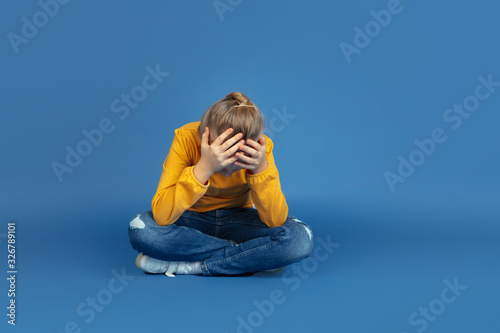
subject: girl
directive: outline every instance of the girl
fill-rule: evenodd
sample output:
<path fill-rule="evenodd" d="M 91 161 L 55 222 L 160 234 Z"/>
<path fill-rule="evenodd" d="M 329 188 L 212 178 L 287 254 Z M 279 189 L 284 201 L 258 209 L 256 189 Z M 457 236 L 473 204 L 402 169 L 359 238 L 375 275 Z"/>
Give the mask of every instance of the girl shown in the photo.
<path fill-rule="evenodd" d="M 158 187 L 152 201 L 152 210 L 139 214 L 130 222 L 129 236 L 132 247 L 139 252 L 135 266 L 147 273 L 162 273 L 173 278 L 174 274 L 231 275 L 278 269 L 309 256 L 313 246 L 313 237 L 310 227 L 294 217 L 288 217 L 288 207 L 281 189 L 278 171 L 272 154 L 273 142 L 263 134 L 263 118 L 259 108 L 242 93 L 234 92 L 215 103 L 205 112 L 200 122 L 189 123 L 177 129 L 169 153 L 165 160 Z"/>

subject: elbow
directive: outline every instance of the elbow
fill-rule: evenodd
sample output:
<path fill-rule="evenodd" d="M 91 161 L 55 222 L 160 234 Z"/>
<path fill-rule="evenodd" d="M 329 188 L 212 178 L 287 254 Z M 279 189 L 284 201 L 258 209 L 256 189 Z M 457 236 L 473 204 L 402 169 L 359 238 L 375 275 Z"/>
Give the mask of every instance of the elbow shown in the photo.
<path fill-rule="evenodd" d="M 165 226 L 169 224 L 169 218 L 163 213 L 162 213 L 160 205 L 158 204 L 158 200 L 154 196 L 152 203 L 152 211 L 153 217 L 156 223 L 160 226 Z"/>
<path fill-rule="evenodd" d="M 154 209 L 152 211 L 155 222 L 160 226 L 166 226 L 171 224 L 175 221 L 173 221 L 167 217 L 162 215 L 161 213 L 157 212 L 156 213 Z"/>
<path fill-rule="evenodd" d="M 270 220 L 269 221 L 265 220 L 264 223 L 268 225 L 270 228 L 277 227 L 278 227 L 284 224 L 286 221 L 288 217 L 287 218 L 288 209 L 287 209 L 285 214 L 281 215 L 273 216 L 274 217 Z"/>
<path fill-rule="evenodd" d="M 286 220 L 286 218 L 283 220 L 278 220 L 274 219 L 270 221 L 264 221 L 264 222 L 267 226 L 271 228 L 278 227 L 284 224 Z"/>
<path fill-rule="evenodd" d="M 157 209 L 153 205 L 152 210 L 153 217 L 156 223 L 161 226 L 165 224 L 165 222 L 161 217 Z"/>
<path fill-rule="evenodd" d="M 273 213 L 269 216 L 262 216 L 265 214 L 262 214 L 258 213 L 261 218 L 261 220 L 270 228 L 282 226 L 286 221 L 288 217 L 288 206 L 286 203 L 281 207 L 283 208 L 279 209 Z"/>
<path fill-rule="evenodd" d="M 276 222 L 276 220 L 272 221 L 268 221 L 264 222 L 268 225 L 268 227 L 272 228 L 281 226 L 282 225 L 283 225 L 286 220 L 285 220 L 281 222 Z"/>
<path fill-rule="evenodd" d="M 274 221 L 276 221 L 277 222 L 275 226 L 280 226 L 284 224 L 288 218 L 288 206 L 285 202 L 284 207 L 281 211 L 281 214 L 278 214 L 278 215 Z"/>
<path fill-rule="evenodd" d="M 168 225 L 168 220 L 165 219 L 160 217 L 157 213 L 156 215 L 153 211 L 153 216 L 156 223 L 160 226 L 164 226 Z"/>

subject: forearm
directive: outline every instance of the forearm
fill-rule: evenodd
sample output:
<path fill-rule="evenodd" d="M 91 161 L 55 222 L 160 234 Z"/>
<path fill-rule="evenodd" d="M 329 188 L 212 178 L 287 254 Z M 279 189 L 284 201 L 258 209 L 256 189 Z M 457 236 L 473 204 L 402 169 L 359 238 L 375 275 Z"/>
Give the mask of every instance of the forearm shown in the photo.
<path fill-rule="evenodd" d="M 198 181 L 194 175 L 193 167 L 186 167 L 175 184 L 163 189 L 159 189 L 153 198 L 152 205 L 152 209 L 155 220 L 159 225 L 166 225 L 174 223 L 181 215 L 201 198 L 206 192 L 209 186 Z"/>
<path fill-rule="evenodd" d="M 286 220 L 288 213 L 288 206 L 280 185 L 279 176 L 274 166 L 269 166 L 265 170 L 257 174 L 247 175 L 247 182 L 250 187 L 252 200 L 256 207 L 263 222 L 270 227 L 274 227 L 282 225 Z"/>
<path fill-rule="evenodd" d="M 187 208 L 182 206 L 178 203 L 175 202 L 176 196 L 175 191 L 176 193 L 176 188 L 170 188 L 158 193 L 154 196 L 152 203 L 152 210 L 154 218 L 158 225 L 164 226 L 172 224 L 176 221 L 179 217 Z"/>
<path fill-rule="evenodd" d="M 208 180 L 213 173 L 211 170 L 202 163 L 198 162 L 194 167 L 193 169 L 193 173 L 196 179 L 202 184 L 206 184 Z"/>
<path fill-rule="evenodd" d="M 281 190 L 277 189 L 274 194 L 263 195 L 255 191 L 251 191 L 252 200 L 256 207 L 263 222 L 270 227 L 275 227 L 280 226 L 286 221 L 288 214 L 288 206 L 286 202 L 285 198 Z"/>

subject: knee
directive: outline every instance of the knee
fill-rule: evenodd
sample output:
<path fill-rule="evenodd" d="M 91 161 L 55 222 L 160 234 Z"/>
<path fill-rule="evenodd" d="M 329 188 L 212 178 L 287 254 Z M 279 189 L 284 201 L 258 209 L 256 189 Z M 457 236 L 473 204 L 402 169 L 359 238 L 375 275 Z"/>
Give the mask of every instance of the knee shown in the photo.
<path fill-rule="evenodd" d="M 148 232 L 149 234 L 151 228 L 147 226 L 153 222 L 156 223 L 153 218 L 151 211 L 147 211 L 136 215 L 129 223 L 128 231 L 131 244 L 135 249 L 141 243 L 145 241 L 148 237 Z"/>
<path fill-rule="evenodd" d="M 145 224 L 142 218 L 141 219 L 141 214 L 137 214 L 134 219 L 131 220 L 129 224 L 129 229 L 133 229 L 131 230 L 138 229 L 143 229 L 145 228 Z"/>
<path fill-rule="evenodd" d="M 129 230 L 139 230 L 144 229 L 148 226 L 155 225 L 156 223 L 153 216 L 151 209 L 150 211 L 146 211 L 136 215 L 129 223 Z"/>
<path fill-rule="evenodd" d="M 309 256 L 313 248 L 314 237 L 311 228 L 306 224 L 300 220 L 294 217 L 290 217 L 285 223 L 284 226 L 287 231 L 288 248 L 287 252 L 291 260 L 295 262 L 300 260 Z"/>

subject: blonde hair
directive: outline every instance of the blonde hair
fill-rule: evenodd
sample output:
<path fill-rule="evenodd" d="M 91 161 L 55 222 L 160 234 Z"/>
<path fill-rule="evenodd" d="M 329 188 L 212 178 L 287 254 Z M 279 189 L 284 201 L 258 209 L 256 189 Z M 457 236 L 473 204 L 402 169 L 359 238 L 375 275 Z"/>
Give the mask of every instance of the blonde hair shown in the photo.
<path fill-rule="evenodd" d="M 250 139 L 258 141 L 259 137 L 263 132 L 264 123 L 262 114 L 260 110 L 255 104 L 251 102 L 247 96 L 239 92 L 233 92 L 222 99 L 216 102 L 203 114 L 198 130 L 198 134 L 201 139 L 203 133 L 206 127 L 209 127 L 210 132 L 214 131 L 219 135 L 229 128 L 234 129 L 232 134 L 243 133 L 243 140 Z"/>

